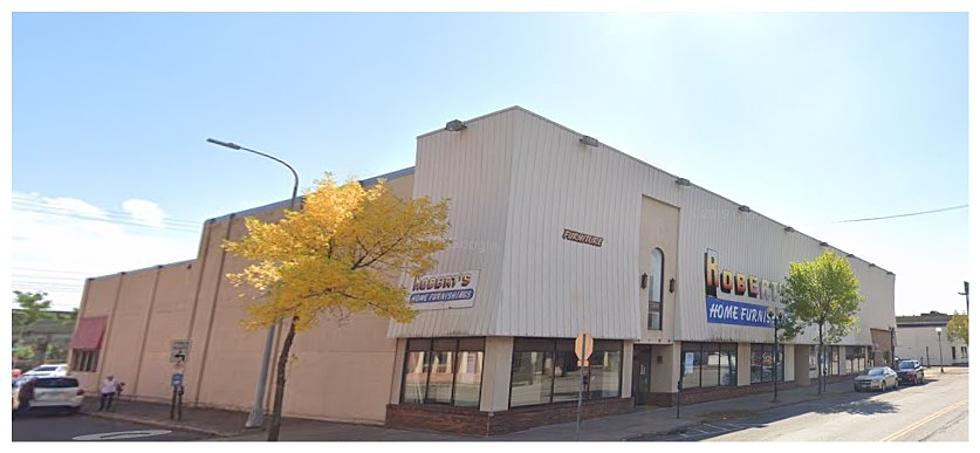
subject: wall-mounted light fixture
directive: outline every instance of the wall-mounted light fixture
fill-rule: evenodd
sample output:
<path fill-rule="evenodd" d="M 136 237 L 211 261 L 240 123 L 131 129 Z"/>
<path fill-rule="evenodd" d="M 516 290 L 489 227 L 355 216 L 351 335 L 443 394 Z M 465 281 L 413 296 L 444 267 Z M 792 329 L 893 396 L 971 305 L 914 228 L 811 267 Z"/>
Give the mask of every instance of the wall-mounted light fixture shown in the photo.
<path fill-rule="evenodd" d="M 849 253 L 845 256 L 848 258 L 853 258 L 856 256 L 852 253 Z"/>
<path fill-rule="evenodd" d="M 454 120 L 447 122 L 445 128 L 446 131 L 457 132 L 462 131 L 468 127 L 461 121 L 455 118 Z"/>
<path fill-rule="evenodd" d="M 749 206 L 745 205 L 740 205 L 738 208 L 739 211 L 744 212 L 751 212 L 751 208 Z"/>
<path fill-rule="evenodd" d="M 674 293 L 675 289 L 675 279 L 673 278 L 672 277 L 669 281 L 669 286 L 668 284 L 669 291 L 670 293 Z"/>
<path fill-rule="evenodd" d="M 830 245 L 827 242 L 823 241 L 818 244 L 823 247 L 827 247 Z"/>
<path fill-rule="evenodd" d="M 794 232 L 796 231 L 793 227 L 789 226 L 785 226 L 787 227 L 784 227 L 784 232 Z"/>
<path fill-rule="evenodd" d="M 596 147 L 600 146 L 599 145 L 599 141 L 596 139 L 592 137 L 585 135 L 584 135 L 580 138 L 579 142 L 587 146 Z"/>
<path fill-rule="evenodd" d="M 688 179 L 684 178 L 677 178 L 675 181 L 676 184 L 680 186 L 686 187 L 691 186 L 691 182 Z"/>
<path fill-rule="evenodd" d="M 896 275 L 891 271 L 887 271 L 886 274 L 887 275 Z"/>
<path fill-rule="evenodd" d="M 642 273 L 640 281 L 640 285 L 641 289 L 646 289 L 647 287 L 648 278 L 648 274 L 644 273 Z"/>
<path fill-rule="evenodd" d="M 869 266 L 870 267 L 874 268 L 877 267 L 874 263 L 870 263 Z"/>

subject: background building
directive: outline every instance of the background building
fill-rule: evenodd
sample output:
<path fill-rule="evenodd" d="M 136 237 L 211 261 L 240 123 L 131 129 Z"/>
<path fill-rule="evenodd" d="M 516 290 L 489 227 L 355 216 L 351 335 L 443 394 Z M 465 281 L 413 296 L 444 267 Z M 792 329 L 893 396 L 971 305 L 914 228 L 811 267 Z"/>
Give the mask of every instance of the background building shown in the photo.
<path fill-rule="evenodd" d="M 402 280 L 419 315 L 406 325 L 359 314 L 344 325 L 327 322 L 298 336 L 286 399 L 286 415 L 488 434 L 574 419 L 580 375 L 586 376 L 584 413 L 591 417 L 627 411 L 637 404 L 675 405 L 680 380 L 687 403 L 771 390 L 774 380 L 784 386 L 805 385 L 816 375 L 815 328 L 774 351 L 766 312 L 780 309 L 778 294 L 790 262 L 811 259 L 832 246 L 705 189 L 516 106 L 418 136 L 415 167 L 385 175 L 398 196 L 449 199 L 452 247 L 437 254 L 438 267 L 418 280 Z M 185 401 L 193 404 L 242 409 L 250 408 L 265 334 L 240 329 L 245 306 L 222 275 L 242 269 L 246 263 L 222 252 L 220 241 L 244 235 L 243 217 L 276 218 L 286 201 L 210 220 L 205 224 L 198 256 L 194 260 L 88 280 L 73 353 L 84 366 L 75 367 L 89 389 L 106 373 L 133 384 L 130 396 L 162 400 L 168 398 L 172 342 L 190 340 Z M 865 296 L 856 330 L 828 349 L 827 375 L 843 376 L 887 360 L 894 320 L 894 273 L 838 249 L 850 261 Z M 573 337 L 585 330 L 597 338 L 589 366 L 581 370 L 572 350 Z"/>
<path fill-rule="evenodd" d="M 931 312 L 913 316 L 900 316 L 896 317 L 897 328 L 896 333 L 896 356 L 903 359 L 917 359 L 924 366 L 933 366 L 968 365 L 968 345 L 960 340 L 951 340 L 947 334 L 946 326 L 952 316 L 932 310 Z M 937 335 L 936 328 L 942 328 L 942 333 Z"/>

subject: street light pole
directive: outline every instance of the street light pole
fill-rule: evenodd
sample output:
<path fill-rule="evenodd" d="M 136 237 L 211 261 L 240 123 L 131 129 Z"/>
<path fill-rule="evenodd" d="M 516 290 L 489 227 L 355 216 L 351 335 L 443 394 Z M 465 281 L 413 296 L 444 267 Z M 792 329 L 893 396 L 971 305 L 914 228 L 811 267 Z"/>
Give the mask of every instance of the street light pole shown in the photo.
<path fill-rule="evenodd" d="M 767 316 L 771 321 L 773 325 L 773 357 L 772 361 L 773 367 L 771 376 L 773 380 L 773 398 L 772 402 L 778 402 L 778 368 L 779 364 L 778 343 L 778 331 L 783 317 L 782 313 L 774 311 L 768 311 Z"/>
<path fill-rule="evenodd" d="M 965 291 L 957 293 L 960 295 L 965 296 L 967 310 L 967 314 L 968 314 L 969 306 L 969 283 L 968 281 L 964 281 L 964 290 Z"/>
<path fill-rule="evenodd" d="M 943 353 L 941 337 L 942 329 L 941 327 L 938 327 L 934 330 L 936 331 L 939 344 L 940 365 L 940 369 L 941 373 L 944 373 L 943 361 L 944 361 L 943 357 Z"/>
<path fill-rule="evenodd" d="M 263 426 L 264 416 L 264 398 L 267 386 L 269 366 L 272 354 L 273 344 L 275 336 L 275 326 L 270 326 L 268 330 L 261 365 L 254 403 L 245 425 L 246 428 L 254 428 Z M 298 174 L 293 167 L 284 161 L 274 156 L 230 142 L 221 141 L 209 137 L 206 142 L 231 149 L 249 152 L 275 161 L 287 167 L 294 177 L 294 182 L 289 209 L 294 211 L 296 201 L 299 182 Z"/>

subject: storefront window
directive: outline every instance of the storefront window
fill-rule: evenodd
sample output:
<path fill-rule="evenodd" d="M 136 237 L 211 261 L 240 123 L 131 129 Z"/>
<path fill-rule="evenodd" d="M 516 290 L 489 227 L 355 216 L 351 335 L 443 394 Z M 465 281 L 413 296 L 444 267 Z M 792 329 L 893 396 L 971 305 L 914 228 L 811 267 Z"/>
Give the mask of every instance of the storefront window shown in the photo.
<path fill-rule="evenodd" d="M 616 348 L 612 350 L 595 351 L 590 360 L 590 368 L 589 399 L 611 398 L 620 396 L 621 388 L 622 352 L 619 342 L 609 342 L 600 346 L 608 348 Z"/>
<path fill-rule="evenodd" d="M 515 338 L 514 343 L 514 351 L 512 365 L 510 403 L 511 407 L 545 404 L 577 400 L 581 385 L 583 372 L 578 365 L 578 360 L 574 352 L 574 340 L 566 339 L 558 339 Z M 593 399 L 619 397 L 621 391 L 622 369 L 622 342 L 611 340 L 595 340 L 589 367 L 584 370 L 587 384 L 583 390 L 583 399 Z"/>
<path fill-rule="evenodd" d="M 733 386 L 737 384 L 737 345 L 732 343 L 708 343 L 686 342 L 682 346 L 681 362 L 682 369 L 686 367 L 688 353 L 693 355 L 694 362 L 689 374 L 684 375 L 683 382 L 683 388 L 710 387 L 724 385 L 729 385 Z"/>
<path fill-rule="evenodd" d="M 718 345 L 721 352 L 721 358 L 722 362 L 721 367 L 721 385 L 726 386 L 733 386 L 737 385 L 737 345 L 733 343 L 726 343 Z"/>
<path fill-rule="evenodd" d="M 830 354 L 830 375 L 840 375 L 840 361 L 839 346 L 829 346 Z"/>
<path fill-rule="evenodd" d="M 404 367 L 403 387 L 402 398 L 403 402 L 422 404 L 425 396 L 428 376 L 429 356 L 429 351 L 431 348 L 431 340 L 408 340 L 408 351 Z"/>
<path fill-rule="evenodd" d="M 651 266 L 650 281 L 648 289 L 648 330 L 662 330 L 662 308 L 663 286 L 663 265 L 664 261 L 663 252 L 658 248 L 654 248 L 651 254 Z"/>
<path fill-rule="evenodd" d="M 773 344 L 751 344 L 751 351 L 752 365 L 751 374 L 751 383 L 772 383 L 774 378 L 779 382 L 784 381 L 785 360 L 783 355 L 784 345 L 779 345 L 776 356 L 773 355 Z"/>
<path fill-rule="evenodd" d="M 482 344 L 475 344 L 471 341 L 467 344 L 468 340 L 461 340 L 458 355 L 458 365 L 456 374 L 454 400 L 456 406 L 467 407 L 478 407 L 480 398 L 484 353 L 482 349 Z"/>
<path fill-rule="evenodd" d="M 456 348 L 456 340 L 447 340 L 442 339 L 433 341 L 434 345 L 430 361 L 430 372 L 425 403 L 433 403 L 450 404 L 452 400 L 452 395 L 454 372 L 454 352 Z"/>
<path fill-rule="evenodd" d="M 578 364 L 578 359 L 574 352 L 574 342 L 558 340 L 556 344 L 557 348 L 554 375 L 554 381 L 552 402 L 569 401 L 576 401 L 578 398 L 578 393 L 580 389 L 581 376 Z"/>
<path fill-rule="evenodd" d="M 817 345 L 809 345 L 809 377 L 812 379 L 818 378 L 818 366 Z"/>
<path fill-rule="evenodd" d="M 463 339 L 412 339 L 408 340 L 403 376 L 402 402 L 420 404 L 442 404 L 469 407 L 479 406 L 479 395 L 482 378 L 483 338 L 465 338 Z"/>
<path fill-rule="evenodd" d="M 701 386 L 701 369 L 702 365 L 701 348 L 701 343 L 683 342 L 682 347 L 681 361 L 682 372 L 685 373 L 683 377 L 683 388 L 696 388 Z M 693 357 L 693 367 L 687 367 L 691 360 L 687 357 Z"/>

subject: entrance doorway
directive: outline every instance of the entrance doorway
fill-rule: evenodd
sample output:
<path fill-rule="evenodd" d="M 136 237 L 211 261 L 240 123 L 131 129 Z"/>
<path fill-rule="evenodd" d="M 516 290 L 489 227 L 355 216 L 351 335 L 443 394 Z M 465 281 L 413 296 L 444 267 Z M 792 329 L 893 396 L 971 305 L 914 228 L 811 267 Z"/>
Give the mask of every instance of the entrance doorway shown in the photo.
<path fill-rule="evenodd" d="M 633 385 L 632 392 L 634 399 L 635 405 L 647 405 L 650 397 L 651 381 L 651 362 L 652 352 L 651 345 L 647 344 L 634 344 L 633 353 L 633 364 L 632 381 Z"/>

